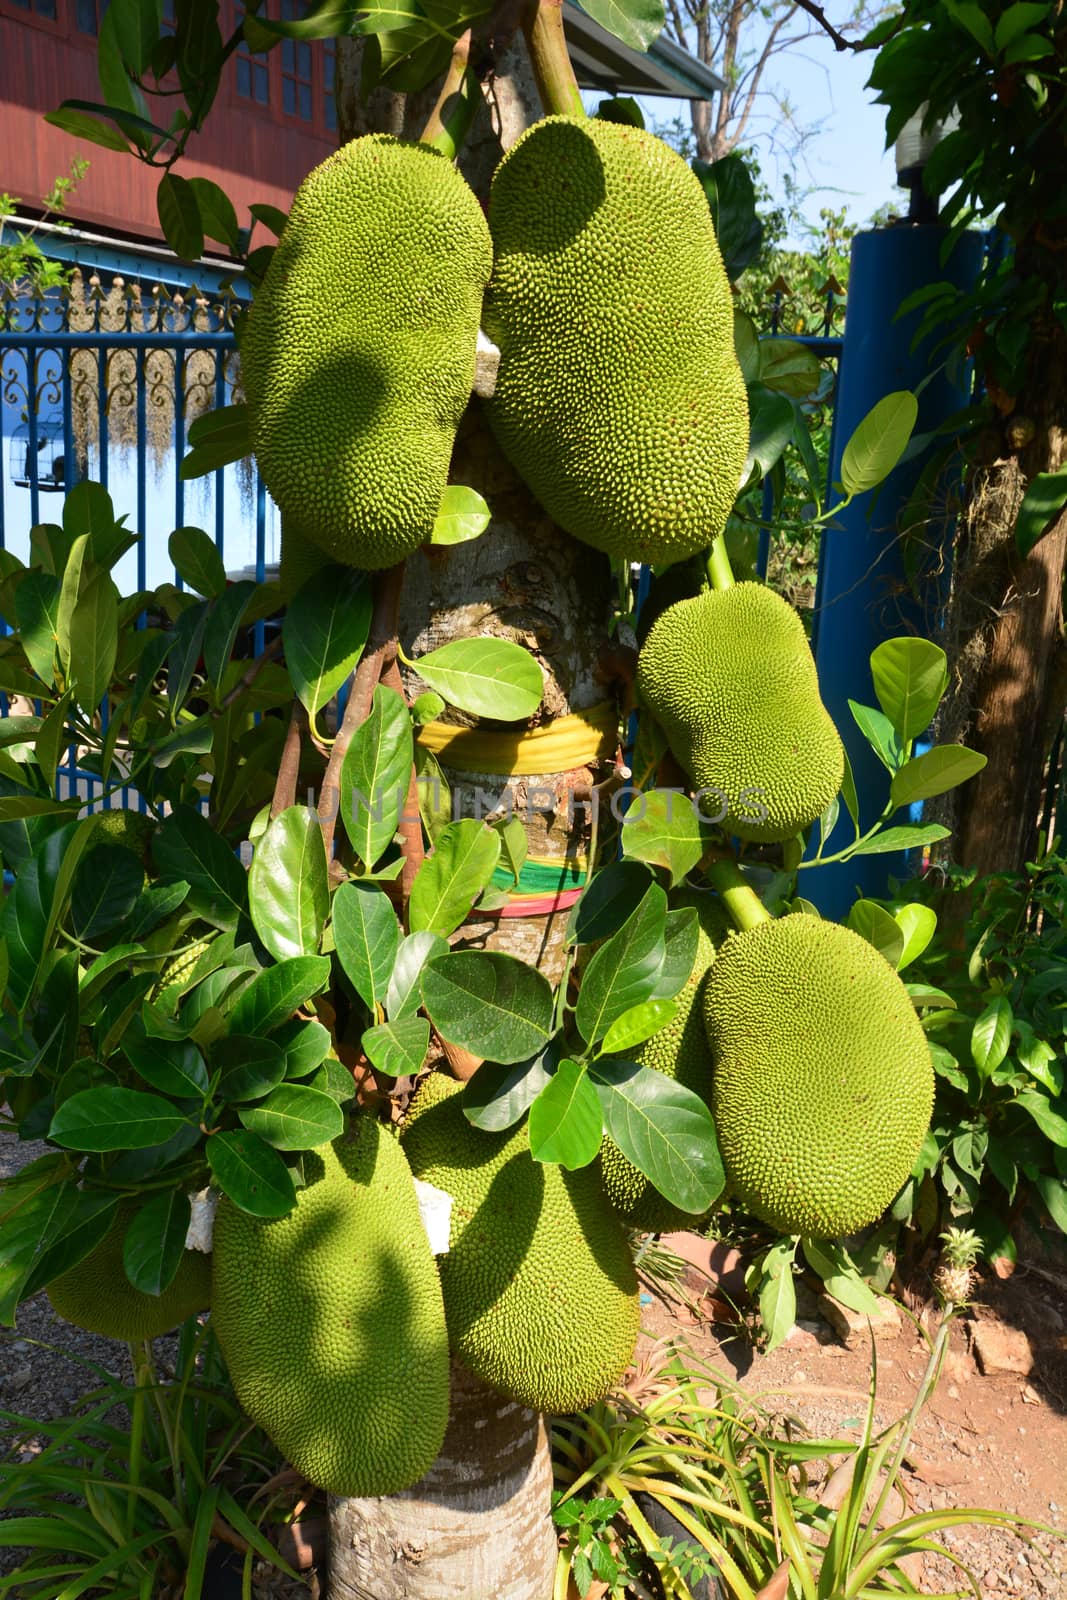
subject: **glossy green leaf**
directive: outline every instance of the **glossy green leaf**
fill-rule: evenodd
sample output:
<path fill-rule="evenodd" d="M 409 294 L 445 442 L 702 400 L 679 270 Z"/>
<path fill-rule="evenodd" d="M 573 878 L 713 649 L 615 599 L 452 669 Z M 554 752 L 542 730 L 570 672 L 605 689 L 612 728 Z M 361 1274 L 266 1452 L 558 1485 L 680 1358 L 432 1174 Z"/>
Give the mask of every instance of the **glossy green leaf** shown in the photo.
<path fill-rule="evenodd" d="M 931 907 L 915 903 L 911 903 L 898 907 L 892 914 L 903 937 L 903 949 L 896 963 L 897 970 L 901 971 L 922 954 L 935 934 L 937 926 L 937 916 Z"/>
<path fill-rule="evenodd" d="M 289 601 L 282 626 L 286 665 L 297 695 L 313 720 L 351 674 L 367 642 L 372 610 L 370 589 L 366 573 L 328 563 L 306 580 Z"/>
<path fill-rule="evenodd" d="M 918 416 L 918 401 L 911 391 L 903 390 L 888 394 L 876 403 L 858 425 L 845 446 L 841 461 L 841 478 L 846 494 L 856 495 L 871 489 L 883 481 L 897 464 L 906 448 Z"/>
<path fill-rule="evenodd" d="M 65 102 L 60 108 L 45 114 L 43 120 L 76 138 L 86 140 L 110 150 L 128 153 L 129 147 L 126 139 L 114 125 L 80 109 L 70 102 Z"/>
<path fill-rule="evenodd" d="M 808 347 L 794 340 L 775 337 L 761 341 L 759 379 L 768 387 L 796 399 L 802 399 L 811 394 L 819 387 L 823 370 L 817 354 Z"/>
<path fill-rule="evenodd" d="M 215 1183 L 239 1208 L 253 1215 L 269 1219 L 286 1215 L 294 1207 L 296 1195 L 291 1175 L 282 1157 L 254 1133 L 241 1129 L 213 1134 L 206 1141 L 205 1152 Z"/>
<path fill-rule="evenodd" d="M 757 382 L 750 386 L 748 392 L 750 427 L 748 450 L 742 473 L 742 481 L 746 483 L 756 468 L 760 477 L 767 475 L 779 460 L 791 441 L 795 427 L 796 409 L 791 399 Z"/>
<path fill-rule="evenodd" d="M 1024 1089 L 1015 1097 L 1015 1104 L 1024 1109 L 1051 1143 L 1060 1148 L 1067 1148 L 1067 1116 L 1053 1107 L 1048 1098 L 1034 1090 Z"/>
<path fill-rule="evenodd" d="M 268 1094 L 288 1076 L 288 1057 L 281 1044 L 274 1039 L 231 1034 L 215 1041 L 211 1050 L 211 1064 L 213 1071 L 222 1073 L 217 1093 L 224 1100 L 231 1103 L 257 1100 Z M 322 1060 L 318 1060 L 305 1068 L 308 1073 Z"/>
<path fill-rule="evenodd" d="M 70 911 L 73 928 L 79 938 L 89 944 L 95 943 L 99 935 L 126 923 L 145 883 L 144 869 L 132 851 L 121 845 L 102 843 L 89 850 L 81 862 L 73 882 Z"/>
<path fill-rule="evenodd" d="M 220 836 L 199 813 L 186 806 L 178 806 L 163 822 L 153 836 L 152 855 L 163 880 L 188 882 L 187 906 L 218 927 L 228 929 L 236 927 L 238 919 L 247 909 L 247 887 L 246 874 L 237 857 Z"/>
<path fill-rule="evenodd" d="M 394 907 L 383 889 L 378 884 L 351 882 L 342 885 L 335 894 L 332 906 L 332 928 L 337 956 L 346 975 L 366 1005 L 371 1008 L 384 1002 L 396 961 L 400 940 L 400 928 Z"/>
<path fill-rule="evenodd" d="M 375 689 L 370 714 L 353 736 L 342 765 L 340 785 L 341 822 L 357 855 L 365 866 L 372 869 L 393 839 L 406 802 L 411 774 L 413 745 L 410 716 L 402 696 L 380 684 Z"/>
<path fill-rule="evenodd" d="M 332 1042 L 329 1030 L 318 1022 L 295 1019 L 274 1034 L 271 1041 L 279 1046 L 283 1052 L 286 1079 L 302 1079 L 320 1066 L 330 1052 Z"/>
<path fill-rule="evenodd" d="M 468 1081 L 462 1093 L 462 1109 L 467 1120 L 485 1132 L 501 1132 L 513 1126 L 526 1114 L 533 1102 L 550 1081 L 550 1071 L 558 1064 L 557 1041 L 552 1039 L 540 1052 L 526 1060 L 514 1064 L 483 1063 Z"/>
<path fill-rule="evenodd" d="M 202 645 L 205 671 L 208 684 L 214 687 L 216 702 L 220 697 L 220 685 L 232 656 L 237 636 L 257 588 L 251 580 L 242 580 L 231 585 L 209 606 L 204 623 Z"/>
<path fill-rule="evenodd" d="M 177 256 L 188 262 L 196 262 L 204 253 L 204 232 L 196 196 L 188 180 L 173 172 L 167 172 L 160 181 L 157 190 L 157 215 L 167 243 Z"/>
<path fill-rule="evenodd" d="M 474 637 L 452 641 L 420 658 L 414 663 L 419 676 L 451 705 L 475 715 L 503 722 L 520 721 L 532 716 L 540 704 L 543 693 L 543 681 L 541 669 L 532 655 L 510 640 L 493 637 Z"/>
<path fill-rule="evenodd" d="M 69 743 L 68 719 L 73 695 L 69 691 L 57 701 L 42 722 L 35 741 L 35 752 L 44 784 L 51 794 L 55 791 L 58 766 Z"/>
<path fill-rule="evenodd" d="M 698 1215 L 706 1211 L 724 1189 L 725 1179 L 710 1111 L 700 1098 L 659 1071 L 628 1061 L 602 1058 L 589 1069 L 602 1105 L 605 1130 L 622 1152 L 672 1204 Z"/>
<path fill-rule="evenodd" d="M 728 278 L 734 284 L 743 272 L 759 256 L 764 230 L 759 215 L 754 183 L 745 160 L 735 152 L 709 164 L 699 160 L 692 161 L 692 168 L 705 192 Z"/>
<path fill-rule="evenodd" d="M 928 641 L 910 636 L 889 640 L 878 646 L 871 655 L 870 662 L 875 691 L 882 709 L 902 740 L 913 740 L 929 726 L 948 683 L 947 663 L 944 651 Z"/>
<path fill-rule="evenodd" d="M 874 901 L 859 899 L 850 910 L 846 925 L 855 931 L 869 943 L 895 968 L 904 952 L 905 935 L 892 915 Z"/>
<path fill-rule="evenodd" d="M 920 848 L 948 837 L 950 830 L 940 824 L 903 825 L 886 829 L 856 848 L 853 853 L 857 855 L 875 854 Z"/>
<path fill-rule="evenodd" d="M 82 1151 L 101 1152 L 142 1148 L 161 1143 L 175 1134 L 188 1118 L 173 1105 L 159 1096 L 121 1087 L 97 1087 L 74 1095 L 57 1109 L 47 1136 L 62 1147 Z"/>
<path fill-rule="evenodd" d="M 490 508 L 482 496 L 472 489 L 459 485 L 451 485 L 445 489 L 434 524 L 430 543 L 437 545 L 453 545 L 468 542 L 480 536 L 489 525 L 491 518 Z"/>
<path fill-rule="evenodd" d="M 1018 512 L 1015 526 L 1016 544 L 1020 555 L 1025 558 L 1062 511 L 1067 501 L 1067 468 L 1058 472 L 1037 474 L 1028 485 Z"/>
<path fill-rule="evenodd" d="M 230 1033 L 265 1035 L 289 1020 L 297 1008 L 303 1006 L 327 986 L 330 976 L 330 958 L 320 956 L 304 956 L 286 960 L 261 972 L 241 994 L 229 1017 Z"/>
<path fill-rule="evenodd" d="M 653 879 L 647 868 L 636 862 L 615 861 L 595 874 L 570 912 L 566 933 L 566 943 L 590 944 L 602 941 L 620 930 L 643 899 Z"/>
<path fill-rule="evenodd" d="M 656 789 L 637 796 L 625 815 L 621 832 L 623 856 L 668 869 L 672 888 L 682 881 L 703 856 L 716 831 L 701 819 L 694 803 L 683 790 Z"/>
<path fill-rule="evenodd" d="M 667 913 L 664 930 L 665 952 L 663 964 L 650 997 L 650 1001 L 671 1000 L 679 993 L 692 974 L 699 941 L 699 919 L 694 907 L 684 907 Z"/>
<path fill-rule="evenodd" d="M 0 1321 L 13 1324 L 16 1301 L 30 1295 L 79 1262 L 101 1241 L 113 1220 L 117 1196 L 73 1187 L 70 1183 L 35 1192 L 27 1204 L 21 1205 L 4 1221 L 0 1247 Z"/>
<path fill-rule="evenodd" d="M 483 823 L 470 819 L 463 819 L 444 828 L 438 837 L 432 853 L 422 861 L 412 886 L 408 911 L 411 932 L 430 931 L 446 937 L 466 919 L 478 897 L 488 885 L 499 860 L 501 844 L 499 835 Z"/>
<path fill-rule="evenodd" d="M 190 1039 L 172 1040 L 149 1036 L 140 1026 L 130 1026 L 122 1039 L 123 1052 L 141 1078 L 162 1094 L 178 1098 L 202 1098 L 208 1091 L 208 1076 L 204 1060 L 195 1044 Z"/>
<path fill-rule="evenodd" d="M 191 1213 L 190 1200 L 186 1194 L 174 1189 L 166 1189 L 149 1197 L 139 1209 L 128 1226 L 123 1243 L 123 1263 L 127 1277 L 133 1287 L 146 1294 L 160 1295 L 172 1282 L 182 1261 Z"/>
<path fill-rule="evenodd" d="M 894 776 L 891 786 L 891 798 L 896 806 L 903 806 L 947 792 L 972 777 L 986 766 L 988 758 L 957 743 L 935 747 L 908 761 Z"/>
<path fill-rule="evenodd" d="M 646 52 L 662 31 L 665 23 L 664 0 L 582 0 L 582 8 L 605 29 L 633 49 Z"/>
<path fill-rule="evenodd" d="M 257 203 L 250 206 L 249 210 L 253 217 L 280 238 L 287 221 L 287 214 L 275 206 L 265 203 Z"/>
<path fill-rule="evenodd" d="M 1035 1186 L 1050 1216 L 1055 1224 L 1062 1232 L 1067 1233 L 1067 1184 L 1060 1178 L 1051 1174 L 1038 1174 L 1035 1180 Z"/>
<path fill-rule="evenodd" d="M 657 999 L 653 998 L 624 1012 L 610 1027 L 601 1044 L 601 1051 L 605 1054 L 617 1054 L 632 1050 L 668 1025 L 677 1014 L 678 1007 L 673 999 Z"/>
<path fill-rule="evenodd" d="M 758 1293 L 760 1316 L 767 1339 L 767 1351 L 771 1352 L 786 1339 L 796 1320 L 796 1295 L 792 1266 L 797 1242 L 791 1238 L 783 1238 L 770 1248 L 763 1257 Z"/>
<path fill-rule="evenodd" d="M 869 1288 L 845 1249 L 832 1241 L 814 1241 L 806 1239 L 802 1241 L 802 1249 L 809 1263 L 822 1279 L 826 1294 L 863 1316 L 878 1316 L 882 1310 L 877 1295 Z"/>
<path fill-rule="evenodd" d="M 61 586 L 59 579 L 43 571 L 31 570 L 21 579 L 15 592 L 15 615 L 21 644 L 32 669 L 45 684 L 51 686 L 54 680 L 58 630 L 58 615 Z"/>
<path fill-rule="evenodd" d="M 582 975 L 575 1018 L 579 1031 L 587 1043 L 594 1044 L 604 1037 L 614 1021 L 635 1005 L 652 998 L 665 956 L 666 895 L 658 885 L 652 885 L 621 929 L 596 951 Z"/>
<path fill-rule="evenodd" d="M 279 813 L 257 841 L 248 875 L 248 892 L 252 922 L 262 943 L 278 961 L 317 953 L 330 905 L 326 855 L 321 828 L 314 813 L 308 807 L 295 805 Z"/>
<path fill-rule="evenodd" d="M 240 232 L 236 211 L 227 194 L 215 183 L 203 177 L 193 177 L 187 181 L 196 201 L 203 233 L 235 252 L 240 249 Z"/>
<path fill-rule="evenodd" d="M 70 618 L 70 670 L 78 701 L 86 711 L 94 711 L 106 695 L 114 674 L 118 645 L 118 590 L 108 573 L 99 571 L 82 588 Z"/>
<path fill-rule="evenodd" d="M 600 1147 L 603 1131 L 603 1115 L 599 1097 L 584 1066 L 570 1059 L 562 1059 L 552 1076 L 531 1105 L 529 1115 L 530 1154 L 536 1161 L 559 1164 L 571 1171 L 587 1166 L 595 1159 Z"/>
<path fill-rule="evenodd" d="M 436 934 L 427 931 L 408 935 L 400 943 L 385 996 L 385 1008 L 387 1016 L 394 1021 L 417 1011 L 422 1002 L 420 980 L 423 967 L 428 960 L 448 952 L 447 940 Z"/>
<path fill-rule="evenodd" d="M 213 539 L 199 527 L 185 526 L 172 532 L 168 541 L 168 551 L 172 564 L 184 584 L 206 599 L 214 598 L 222 594 L 226 586 L 226 573 L 221 555 Z"/>
<path fill-rule="evenodd" d="M 889 718 L 875 708 L 860 704 L 849 699 L 848 704 L 854 720 L 878 758 L 892 775 L 903 762 L 903 748 L 895 728 Z"/>
<path fill-rule="evenodd" d="M 256 1105 L 241 1108 L 238 1114 L 243 1125 L 276 1149 L 294 1151 L 311 1149 L 337 1138 L 344 1129 L 344 1119 L 336 1100 L 317 1089 L 291 1083 L 283 1083 Z"/>
<path fill-rule="evenodd" d="M 429 1046 L 430 1031 L 428 1022 L 422 1017 L 410 1016 L 395 1021 L 382 1023 L 365 1030 L 361 1038 L 362 1048 L 375 1069 L 394 1077 L 417 1074 L 422 1068 Z"/>
<path fill-rule="evenodd" d="M 991 1000 L 973 1024 L 971 1035 L 971 1054 L 975 1065 L 984 1077 L 988 1077 L 1006 1057 L 1010 1044 L 1014 1018 L 1011 1005 L 1005 998 L 998 996 Z"/>
<path fill-rule="evenodd" d="M 485 1059 L 505 1064 L 526 1060 L 543 1048 L 551 1034 L 553 1019 L 553 991 L 544 976 L 521 960 L 498 952 L 462 951 L 439 956 L 427 962 L 421 974 L 421 991 L 424 1005 L 441 1037 Z"/>

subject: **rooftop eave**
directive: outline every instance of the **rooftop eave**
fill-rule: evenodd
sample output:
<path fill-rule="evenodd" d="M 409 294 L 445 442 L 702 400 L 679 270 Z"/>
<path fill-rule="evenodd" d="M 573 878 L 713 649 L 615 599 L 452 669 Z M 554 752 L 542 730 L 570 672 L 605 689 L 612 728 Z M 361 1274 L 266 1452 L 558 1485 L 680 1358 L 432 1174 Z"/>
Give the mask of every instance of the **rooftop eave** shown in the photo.
<path fill-rule="evenodd" d="M 662 34 L 645 54 L 628 47 L 602 27 L 570 0 L 564 0 L 563 12 L 565 32 L 577 78 L 581 87 L 609 93 L 700 100 L 710 99 L 724 87 L 723 80 L 711 69 Z"/>

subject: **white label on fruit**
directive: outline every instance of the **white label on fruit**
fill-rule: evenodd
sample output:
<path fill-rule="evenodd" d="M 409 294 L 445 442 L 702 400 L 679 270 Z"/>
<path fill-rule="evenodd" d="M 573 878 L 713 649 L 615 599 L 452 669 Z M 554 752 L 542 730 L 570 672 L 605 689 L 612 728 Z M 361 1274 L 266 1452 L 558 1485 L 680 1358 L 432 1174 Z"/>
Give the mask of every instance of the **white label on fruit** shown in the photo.
<path fill-rule="evenodd" d="M 208 1187 L 201 1191 L 190 1195 L 191 1210 L 190 1221 L 186 1237 L 185 1248 L 211 1254 L 212 1249 L 214 1216 L 218 1198 Z"/>
<path fill-rule="evenodd" d="M 446 1192 L 416 1177 L 414 1181 L 421 1221 L 433 1254 L 440 1255 L 448 1253 L 449 1246 L 453 1197 Z"/>

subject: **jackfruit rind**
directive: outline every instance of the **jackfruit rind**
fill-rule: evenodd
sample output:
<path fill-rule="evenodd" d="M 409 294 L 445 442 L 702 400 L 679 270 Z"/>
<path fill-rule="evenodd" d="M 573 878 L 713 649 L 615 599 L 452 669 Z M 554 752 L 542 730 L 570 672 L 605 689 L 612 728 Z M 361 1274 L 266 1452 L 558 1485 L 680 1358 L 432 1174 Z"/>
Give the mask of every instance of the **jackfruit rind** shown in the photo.
<path fill-rule="evenodd" d="M 456 427 L 471 395 L 482 295 L 491 267 L 491 241 L 479 202 L 450 161 L 432 149 L 375 133 L 349 142 L 309 174 L 297 191 L 285 229 L 243 327 L 241 355 L 253 446 L 261 475 L 286 519 L 335 560 L 373 570 L 392 565 L 430 537 L 446 480 Z"/>
<path fill-rule="evenodd" d="M 700 917 L 697 952 L 690 978 L 675 999 L 679 1009 L 670 1023 L 626 1056 L 640 1065 L 654 1068 L 699 1096 L 710 1108 L 711 1090 L 711 1059 L 704 1024 L 702 1001 L 705 980 L 717 947 L 727 935 L 730 926 L 720 903 L 709 894 L 683 892 L 671 900 L 672 909 L 694 905 Z M 700 1218 L 673 1205 L 621 1151 L 611 1138 L 605 1135 L 600 1151 L 605 1191 L 615 1212 L 632 1228 L 652 1232 L 694 1228 Z"/>
<path fill-rule="evenodd" d="M 747 393 L 734 351 L 732 298 L 704 192 L 685 161 L 660 140 L 636 127 L 551 115 L 530 128 L 507 153 L 494 175 L 488 211 L 496 258 L 483 314 L 484 329 L 501 351 L 496 390 L 486 409 L 500 445 L 549 514 L 569 533 L 612 555 L 647 562 L 675 561 L 709 545 L 722 530 L 735 498 L 748 444 Z"/>
<path fill-rule="evenodd" d="M 248 1215 L 223 1197 L 214 1220 L 213 1322 L 241 1408 L 267 1433 L 293 1466 L 317 1486 L 347 1497 L 399 1492 L 422 1476 L 440 1451 L 448 1415 L 448 1344 L 438 1275 L 421 1222 L 412 1176 L 397 1140 L 365 1115 L 355 1120 L 352 1132 L 304 1157 L 308 1185 L 298 1190 L 295 1207 L 286 1217 L 268 1222 Z"/>
<path fill-rule="evenodd" d="M 820 698 L 815 664 L 799 616 L 783 598 L 761 583 L 743 582 L 721 591 L 708 591 L 666 609 L 653 625 L 638 657 L 637 693 L 662 726 L 673 753 L 699 790 L 708 790 L 704 809 L 728 831 L 750 841 L 786 841 L 811 824 L 838 795 L 845 767 L 841 739 Z"/>
<path fill-rule="evenodd" d="M 458 1100 L 462 1085 L 436 1073 L 421 1084 L 400 1136 L 415 1175 L 454 1197 L 449 1251 L 438 1258 L 451 1345 L 465 1365 L 488 1385 L 535 1410 L 559 1414 L 579 1410 L 600 1398 L 623 1373 L 633 1354 L 639 1327 L 639 1300 L 635 1270 L 625 1234 L 605 1199 L 597 1163 L 571 1173 L 555 1165 L 536 1163 L 530 1155 L 525 1123 L 507 1134 L 490 1134 L 470 1126 Z"/>
<path fill-rule="evenodd" d="M 123 1341 L 155 1339 L 209 1306 L 211 1295 L 211 1272 L 210 1255 L 186 1249 L 171 1284 L 158 1296 L 140 1291 L 129 1282 L 123 1263 L 124 1235 L 138 1208 L 136 1203 L 120 1202 L 111 1226 L 99 1244 L 76 1265 L 49 1284 L 47 1294 L 55 1312 L 66 1321 L 85 1330 Z"/>
<path fill-rule="evenodd" d="M 930 1120 L 935 1084 L 925 1035 L 900 978 L 877 951 L 854 931 L 806 914 L 792 914 L 729 937 L 716 956 L 704 992 L 705 1017 L 713 1061 L 712 1108 L 730 1192 L 760 1219 L 782 1232 L 814 1238 L 839 1238 L 877 1220 L 912 1171 Z"/>

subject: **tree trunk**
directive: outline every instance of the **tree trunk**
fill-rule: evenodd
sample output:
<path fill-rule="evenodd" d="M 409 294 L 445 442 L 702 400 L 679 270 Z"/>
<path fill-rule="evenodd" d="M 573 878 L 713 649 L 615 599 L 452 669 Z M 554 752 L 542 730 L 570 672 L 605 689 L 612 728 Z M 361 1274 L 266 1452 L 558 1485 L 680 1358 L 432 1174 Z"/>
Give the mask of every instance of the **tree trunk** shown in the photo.
<path fill-rule="evenodd" d="M 556 1558 L 556 1540 L 549 1511 L 552 1474 L 545 1421 L 535 1413 L 499 1396 L 453 1361 L 451 1414 L 442 1452 L 427 1474 L 408 1490 L 382 1499 L 330 1500 L 330 1600 L 548 1600 Z"/>
<path fill-rule="evenodd" d="M 1018 396 L 1010 414 L 986 433 L 972 474 L 955 565 L 946 645 L 956 678 L 939 722 L 939 737 L 965 741 L 987 756 L 987 767 L 952 796 L 947 821 L 956 824 L 954 859 L 982 874 L 1023 871 L 1034 851 L 1049 753 L 1064 715 L 1065 686 L 1062 602 L 1067 545 L 1067 514 L 1058 515 L 1025 559 L 1016 552 L 1016 523 L 1026 486 L 1038 473 L 1059 471 L 1067 460 L 1067 336 L 1057 327 L 1037 343 L 1026 394 Z"/>
<path fill-rule="evenodd" d="M 421 1482 L 399 1495 L 372 1499 L 333 1499 L 330 1514 L 330 1600 L 547 1600 L 552 1593 L 557 1546 L 550 1514 L 551 1461 L 545 1420 L 504 1399 L 454 1363 L 450 1422 L 442 1454 Z M 599 665 L 610 618 L 610 567 L 606 558 L 569 538 L 552 524 L 496 447 L 477 401 L 473 401 L 457 438 L 450 478 L 482 492 L 492 509 L 492 525 L 477 541 L 453 547 L 424 547 L 407 559 L 399 633 L 406 653 L 416 656 L 456 638 L 490 634 L 515 640 L 533 653 L 545 675 L 545 692 L 534 725 L 589 708 L 611 697 Z M 569 770 L 541 773 L 470 769 L 444 749 L 439 763 L 452 795 L 453 815 L 486 815 L 493 798 L 507 796 L 526 828 L 530 858 L 584 858 L 591 845 L 592 789 L 613 777 L 614 739 L 577 753 Z M 505 54 L 485 86 L 485 105 L 472 126 L 459 164 L 483 199 L 499 155 L 540 112 L 522 47 Z M 453 935 L 453 945 L 500 949 L 536 965 L 554 983 L 562 973 L 568 896 L 559 907 L 532 915 L 475 917 Z M 382 95 L 368 108 L 357 105 L 358 46 L 343 40 L 338 57 L 339 107 L 344 138 L 379 127 L 416 138 L 434 97 L 407 109 Z M 425 687 L 410 670 L 404 680 L 409 697 Z M 453 1060 L 457 1075 L 468 1076 L 477 1061 Z M 469 726 L 473 719 L 446 710 L 444 720 Z"/>

